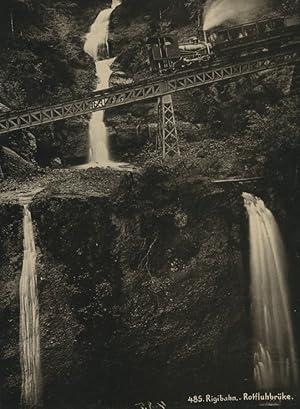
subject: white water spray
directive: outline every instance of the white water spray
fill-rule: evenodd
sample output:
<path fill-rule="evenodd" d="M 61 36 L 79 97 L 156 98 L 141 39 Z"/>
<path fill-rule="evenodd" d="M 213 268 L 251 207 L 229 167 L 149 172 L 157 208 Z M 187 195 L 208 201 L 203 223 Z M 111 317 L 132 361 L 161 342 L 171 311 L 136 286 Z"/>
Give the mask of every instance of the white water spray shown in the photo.
<path fill-rule="evenodd" d="M 208 0 L 204 9 L 203 26 L 203 30 L 209 30 L 220 25 L 228 22 L 236 24 L 240 24 L 248 22 L 256 19 L 263 14 L 267 7 L 267 0 Z"/>
<path fill-rule="evenodd" d="M 284 247 L 279 229 L 274 217 L 270 210 L 266 208 L 262 200 L 248 193 L 243 193 L 244 202 L 249 216 L 250 242 L 251 295 L 252 299 L 252 310 L 254 334 L 254 379 L 259 390 L 280 390 L 292 388 L 298 386 L 298 371 L 288 296 L 287 281 L 286 283 L 287 266 Z"/>
<path fill-rule="evenodd" d="M 86 41 L 84 45 L 84 51 L 94 59 L 96 68 L 97 82 L 97 86 L 96 90 L 103 90 L 109 87 L 109 80 L 112 72 L 110 67 L 115 58 L 110 58 L 110 53 L 108 39 L 111 13 L 121 4 L 121 0 L 112 0 L 111 7 L 100 12 L 91 27 L 89 32 L 86 36 Z M 109 152 L 109 147 L 106 127 L 104 121 L 104 111 L 100 110 L 92 114 L 89 126 L 89 154 L 88 161 L 90 166 L 104 166 L 111 163 Z"/>
<path fill-rule="evenodd" d="M 20 301 L 20 358 L 22 378 L 22 386 L 21 403 L 26 408 L 34 408 L 39 404 L 41 396 L 41 388 L 42 380 L 41 369 L 40 346 L 39 312 L 36 267 L 36 252 L 34 234 L 31 213 L 28 204 L 24 204 L 23 213 L 24 211 L 23 226 L 24 236 L 23 241 L 24 253 L 22 270 L 19 287 Z"/>

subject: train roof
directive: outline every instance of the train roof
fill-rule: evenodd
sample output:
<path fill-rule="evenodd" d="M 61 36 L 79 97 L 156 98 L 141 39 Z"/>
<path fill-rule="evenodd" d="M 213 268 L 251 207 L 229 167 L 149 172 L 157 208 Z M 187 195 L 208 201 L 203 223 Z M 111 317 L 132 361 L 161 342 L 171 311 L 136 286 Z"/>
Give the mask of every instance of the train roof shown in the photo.
<path fill-rule="evenodd" d="M 205 31 L 210 33 L 213 32 L 215 32 L 222 31 L 228 29 L 243 27 L 254 24 L 258 23 L 262 23 L 267 22 L 274 20 L 283 20 L 287 17 L 292 17 L 290 16 L 278 15 L 274 15 L 269 17 L 259 19 L 257 20 L 252 20 L 248 22 L 242 24 L 225 26 L 217 27 Z"/>
<path fill-rule="evenodd" d="M 159 39 L 164 39 L 169 40 L 173 42 L 175 42 L 178 40 L 178 36 L 175 34 L 160 34 L 158 35 L 146 38 L 146 43 L 150 45 L 155 44 L 156 44 Z"/>

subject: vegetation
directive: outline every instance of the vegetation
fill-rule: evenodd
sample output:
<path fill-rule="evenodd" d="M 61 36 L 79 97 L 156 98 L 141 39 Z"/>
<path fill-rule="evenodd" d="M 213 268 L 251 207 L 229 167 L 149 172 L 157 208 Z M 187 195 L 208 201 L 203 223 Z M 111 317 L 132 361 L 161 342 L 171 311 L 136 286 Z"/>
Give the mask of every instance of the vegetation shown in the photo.
<path fill-rule="evenodd" d="M 203 176 L 216 177 L 234 175 L 248 176 L 263 175 L 276 175 L 281 167 L 278 162 L 285 162 L 288 154 L 298 158 L 297 137 L 294 133 L 291 125 L 287 127 L 285 123 L 291 120 L 295 129 L 298 125 L 295 121 L 298 111 L 298 102 L 289 96 L 293 71 L 289 67 L 241 78 L 231 82 L 216 84 L 209 87 L 196 89 L 176 94 L 173 100 L 183 159 L 187 166 L 195 166 Z M 204 1 L 189 1 L 139 2 L 132 0 L 125 0 L 119 14 L 113 21 L 115 47 L 119 52 L 118 61 L 129 77 L 137 78 L 148 75 L 145 50 L 145 38 L 154 34 L 160 27 L 152 22 L 158 18 L 165 31 L 177 33 L 179 39 L 196 33 L 198 12 L 203 10 Z M 128 122 L 127 118 L 130 114 L 136 123 L 146 125 L 158 121 L 151 110 L 144 103 L 144 110 L 139 107 L 129 107 L 125 112 L 119 111 L 119 125 L 113 119 L 114 111 L 107 114 L 107 121 L 114 127 L 115 133 L 113 148 L 118 146 L 118 134 L 122 135 L 119 140 L 125 139 L 123 135 L 128 128 L 122 125 Z M 297 13 L 299 9 L 299 1 L 274 2 L 271 7 L 281 13 Z M 143 162 L 153 155 L 154 141 L 143 146 L 143 151 L 136 157 L 136 149 L 126 153 L 127 157 L 131 152 L 136 163 Z M 258 135 L 263 135 L 265 131 L 263 122 L 255 119 L 270 117 L 271 110 L 275 111 L 276 120 L 272 127 L 269 127 L 262 144 Z M 283 152 L 284 138 L 289 133 L 289 154 Z M 287 130 L 281 139 L 277 138 L 277 129 Z M 127 144 L 136 139 L 136 134 L 130 137 L 128 129 Z M 128 41 L 121 40 L 124 32 Z M 282 115 L 276 115 L 277 110 Z"/>
<path fill-rule="evenodd" d="M 293 187 L 298 178 L 300 151 L 300 100 L 297 98 L 283 99 L 278 104 L 271 106 L 267 106 L 265 112 L 259 113 L 252 111 L 248 113 L 248 120 L 247 135 L 257 142 L 258 147 L 265 153 L 268 159 L 268 167 L 266 171 L 274 176 L 280 176 L 282 181 L 288 185 Z"/>
<path fill-rule="evenodd" d="M 74 1 L 26 0 L 6 1 L 1 5 L 0 44 L 1 59 L 0 64 L 0 102 L 4 104 L 11 109 L 23 109 L 27 107 L 58 103 L 59 101 L 78 97 L 89 93 L 94 87 L 95 80 L 94 67 L 90 58 L 83 52 L 84 36 L 88 29 L 99 8 L 99 1 Z M 77 163 L 84 160 L 86 155 L 87 125 L 86 119 L 75 119 L 65 123 L 58 123 L 45 127 L 36 128 L 33 133 L 37 140 L 30 153 L 23 148 L 29 146 L 28 140 L 32 139 L 32 134 L 29 138 L 27 134 L 19 132 L 2 137 L 2 143 L 11 148 L 24 158 L 30 160 L 34 159 L 42 166 L 49 165 L 53 159 L 58 157 L 62 163 Z"/>
<path fill-rule="evenodd" d="M 133 161 L 139 168 L 132 172 L 91 169 L 86 170 L 22 168 L 24 172 L 17 172 L 22 162 L 12 151 L 3 151 L 0 157 L 10 158 L 11 179 L 2 182 L 0 245 L 0 322 L 2 330 L 0 349 L 1 398 L 8 408 L 18 407 L 20 384 L 18 341 L 18 283 L 22 260 L 22 208 L 17 204 L 17 193 L 37 186 L 44 188 L 31 205 L 38 252 L 38 276 L 45 399 L 45 409 L 99 409 L 111 407 L 133 407 L 139 401 L 169 399 L 185 400 L 177 406 L 184 407 L 187 395 L 192 391 L 222 392 L 253 391 L 251 368 L 249 325 L 247 224 L 240 194 L 245 185 L 218 185 L 213 179 L 240 176 L 268 176 L 265 180 L 246 186 L 259 195 L 278 196 L 283 186 L 289 186 L 289 193 L 278 212 L 285 217 L 285 209 L 294 203 L 289 222 L 293 267 L 298 276 L 300 255 L 299 211 L 300 99 L 289 95 L 291 71 L 285 69 L 260 74 L 228 83 L 181 93 L 173 97 L 182 155 L 164 162 L 155 150 L 155 132 L 150 132 L 157 121 L 154 101 L 110 110 L 105 116 L 119 159 Z M 47 103 L 84 94 L 92 89 L 94 79 L 93 62 L 82 52 L 83 36 L 99 10 L 107 2 L 94 0 L 4 0 L 2 6 L 1 23 L 0 100 L 14 108 Z M 163 27 L 177 32 L 180 37 L 195 34 L 199 6 L 203 6 L 205 0 L 125 0 L 113 15 L 110 41 L 117 59 L 115 64 L 130 78 L 139 78 L 149 74 L 146 61 L 145 38 Z M 85 148 L 87 124 L 80 120 L 36 129 L 37 141 L 31 135 L 32 149 L 18 133 L 4 141 L 29 161 L 37 159 L 40 165 L 47 166 L 53 157 L 75 157 L 72 148 L 78 139 Z M 277 1 L 279 10 L 295 10 L 298 1 Z M 291 299 L 299 311 L 299 293 Z"/>
<path fill-rule="evenodd" d="M 78 96 L 91 89 L 93 71 L 87 76 L 88 58 L 83 54 L 82 47 L 83 25 L 79 26 L 77 18 L 80 13 L 79 5 L 72 1 L 29 1 L 12 1 L 4 3 L 1 14 L 3 22 L 0 33 L 2 50 L 0 86 L 0 97 L 3 102 L 16 108 L 24 108 L 24 106 L 43 104 L 62 98 Z"/>

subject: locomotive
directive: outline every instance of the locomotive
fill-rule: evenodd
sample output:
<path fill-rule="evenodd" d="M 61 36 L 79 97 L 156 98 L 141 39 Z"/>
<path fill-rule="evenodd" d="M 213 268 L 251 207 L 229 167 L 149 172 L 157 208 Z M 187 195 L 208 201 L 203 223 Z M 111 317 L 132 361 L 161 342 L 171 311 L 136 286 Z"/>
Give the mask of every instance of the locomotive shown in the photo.
<path fill-rule="evenodd" d="M 170 35 L 155 37 L 148 39 L 147 44 L 150 66 L 152 72 L 161 74 L 201 65 L 206 64 L 215 59 L 225 57 L 229 59 L 243 56 L 250 52 L 268 51 L 288 44 L 296 39 L 300 41 L 299 37 L 300 27 L 300 19 L 296 16 L 278 16 L 229 27 L 220 27 L 205 31 L 180 43 L 175 35 Z"/>
<path fill-rule="evenodd" d="M 157 72 L 161 74 L 172 70 L 176 63 L 176 62 L 180 60 L 180 51 L 177 36 L 168 35 L 167 36 L 155 37 L 148 39 L 147 42 L 148 55 L 151 71 L 156 73 Z"/>

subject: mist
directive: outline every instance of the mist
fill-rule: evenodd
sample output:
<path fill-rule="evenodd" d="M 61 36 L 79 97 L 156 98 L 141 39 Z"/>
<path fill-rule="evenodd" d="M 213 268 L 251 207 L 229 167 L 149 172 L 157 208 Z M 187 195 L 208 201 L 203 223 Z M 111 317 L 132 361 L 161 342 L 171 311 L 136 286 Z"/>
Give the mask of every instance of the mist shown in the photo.
<path fill-rule="evenodd" d="M 268 9 L 268 0 L 208 0 L 204 9 L 203 28 L 204 30 L 208 30 L 224 23 L 229 23 L 240 24 L 245 23 L 258 18 L 262 16 L 264 12 Z"/>

